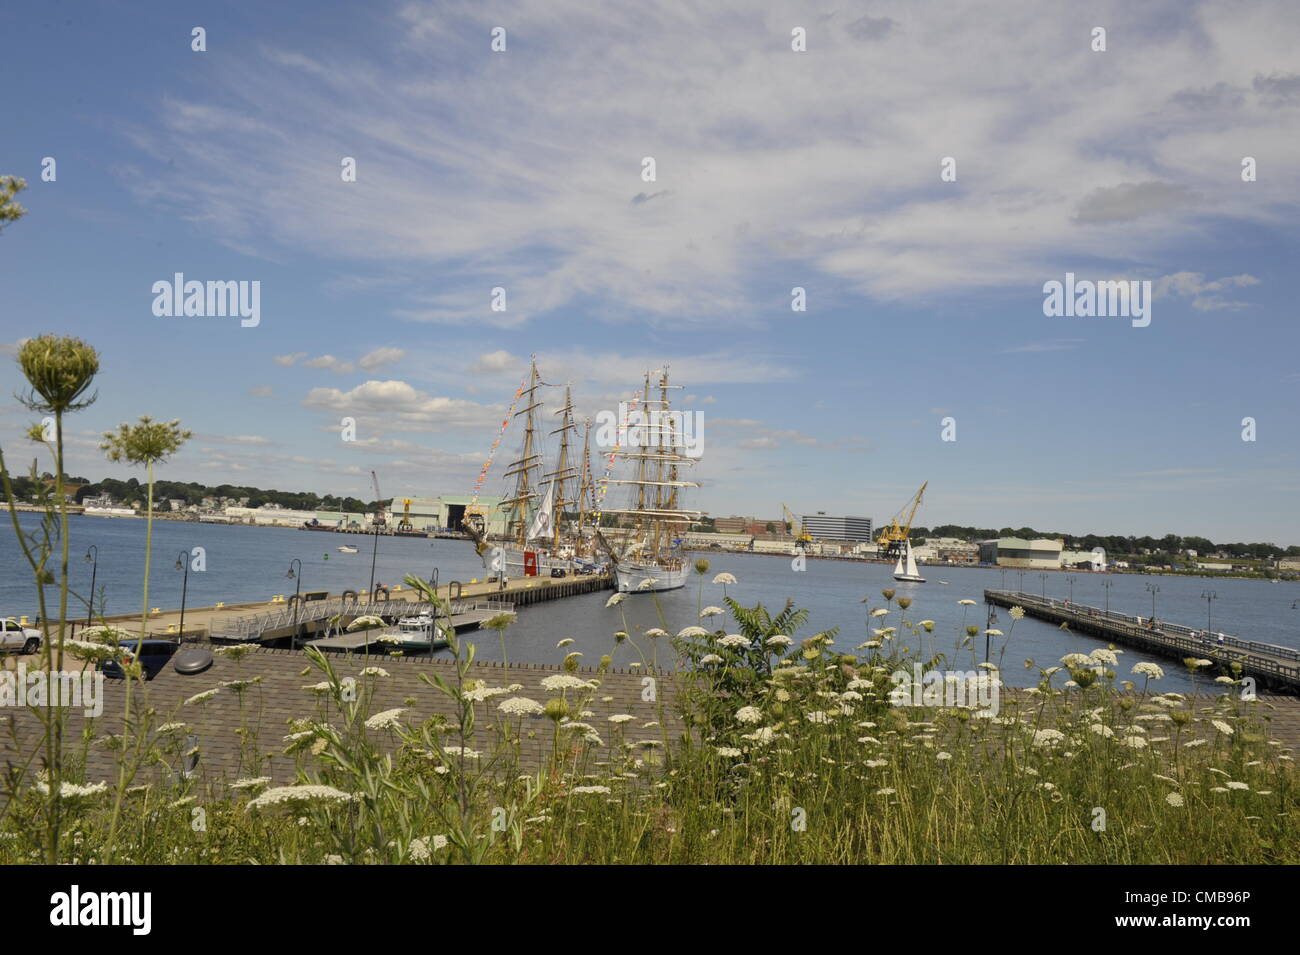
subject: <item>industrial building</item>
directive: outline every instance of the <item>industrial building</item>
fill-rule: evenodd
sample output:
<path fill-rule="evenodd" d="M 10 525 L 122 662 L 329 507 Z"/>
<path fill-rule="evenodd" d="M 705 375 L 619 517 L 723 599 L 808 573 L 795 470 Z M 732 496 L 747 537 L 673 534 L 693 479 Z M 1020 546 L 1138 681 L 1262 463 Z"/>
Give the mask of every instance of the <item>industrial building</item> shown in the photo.
<path fill-rule="evenodd" d="M 502 535 L 506 533 L 507 514 L 499 508 L 501 497 L 481 495 L 476 499 L 469 495 L 444 495 L 437 497 L 395 498 L 391 506 L 394 521 L 401 520 L 406 514 L 409 500 L 409 520 L 416 530 L 435 532 L 444 530 L 459 531 L 468 509 L 475 508 L 482 514 L 487 535 Z"/>
<path fill-rule="evenodd" d="M 872 518 L 851 516 L 836 517 L 828 516 L 823 511 L 812 515 L 802 515 L 801 522 L 804 530 L 817 540 L 855 542 L 868 542 L 872 541 L 873 523 Z"/>
<path fill-rule="evenodd" d="M 979 542 L 979 561 L 983 564 L 994 564 L 1000 567 L 1031 569 L 1059 569 L 1062 564 L 1062 554 L 1064 547 L 1064 539 L 1042 539 L 1028 540 L 1017 538 L 1000 538 Z"/>

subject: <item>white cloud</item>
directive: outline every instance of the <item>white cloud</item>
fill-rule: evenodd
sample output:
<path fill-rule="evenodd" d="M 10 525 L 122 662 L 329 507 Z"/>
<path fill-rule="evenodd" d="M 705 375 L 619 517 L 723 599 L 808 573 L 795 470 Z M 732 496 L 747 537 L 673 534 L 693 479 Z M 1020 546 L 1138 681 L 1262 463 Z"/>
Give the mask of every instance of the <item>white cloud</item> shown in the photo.
<path fill-rule="evenodd" d="M 201 97 L 160 101 L 160 129 L 136 131 L 138 141 L 176 165 L 132 184 L 154 201 L 177 201 L 228 243 L 270 254 L 283 247 L 386 269 L 397 263 L 424 277 L 396 313 L 417 320 L 511 326 L 592 299 L 610 323 L 642 318 L 664 325 L 744 322 L 772 291 L 762 279 L 795 272 L 803 284 L 830 283 L 877 300 L 930 298 L 991 288 L 1036 287 L 1063 262 L 1105 258 L 1116 272 L 1147 267 L 1184 240 L 1206 197 L 1218 221 L 1286 224 L 1300 194 L 1300 141 L 1276 115 L 1293 101 L 1300 25 L 1284 0 L 1149 8 L 1109 2 L 1097 13 L 1115 37 L 1142 37 L 1141 55 L 1092 54 L 1086 28 L 1063 28 L 1060 16 L 1024 17 L 1013 0 L 934 5 L 882 2 L 870 11 L 836 11 L 810 19 L 804 6 L 779 3 L 757 10 L 745 0 L 619 7 L 580 0 L 526 0 L 510 7 L 511 37 L 528 51 L 488 56 L 482 39 L 499 15 L 474 0 L 403 3 L 383 42 L 312 56 L 290 49 L 238 52 Z M 1270 188 L 1228 188 L 1223 157 L 1242 155 L 1243 144 L 1269 158 Z M 336 154 L 339 141 L 368 144 L 360 179 L 344 190 L 322 157 Z M 809 53 L 790 52 L 790 25 L 807 20 Z M 408 69 L 433 48 L 447 65 L 432 75 Z M 958 181 L 939 182 L 939 159 L 957 158 Z M 490 289 L 507 288 L 508 311 L 489 311 Z M 656 158 L 657 181 L 641 181 L 641 158 Z M 989 24 L 1015 21 L 1016 31 L 989 33 Z"/>
<path fill-rule="evenodd" d="M 318 357 L 309 359 L 303 362 L 304 366 L 332 371 L 341 374 L 351 373 L 354 369 L 352 363 L 341 360 L 332 355 L 327 354 Z"/>
<path fill-rule="evenodd" d="M 372 371 L 401 360 L 405 354 L 405 350 L 394 347 L 381 347 L 362 356 L 358 361 L 360 368 L 367 371 Z"/>
<path fill-rule="evenodd" d="M 304 352 L 299 352 L 272 357 L 273 361 L 280 366 L 291 367 L 304 358 L 306 358 L 308 353 Z"/>

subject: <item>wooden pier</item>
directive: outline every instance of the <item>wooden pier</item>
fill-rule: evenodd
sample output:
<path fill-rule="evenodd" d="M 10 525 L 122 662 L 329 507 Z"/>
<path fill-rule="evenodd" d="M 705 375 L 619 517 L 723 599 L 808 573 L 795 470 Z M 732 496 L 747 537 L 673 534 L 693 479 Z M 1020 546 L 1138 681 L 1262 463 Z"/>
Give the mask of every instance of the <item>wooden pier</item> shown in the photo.
<path fill-rule="evenodd" d="M 1004 607 L 1020 606 L 1028 615 L 1056 624 L 1065 624 L 1072 630 L 1093 635 L 1114 643 L 1180 660 L 1190 657 L 1212 660 L 1226 671 L 1235 663 L 1241 666 L 1240 676 L 1254 678 L 1259 686 L 1291 694 L 1300 694 L 1300 650 L 1226 635 L 1221 644 L 1216 634 L 1177 624 L 1157 620 L 1153 629 L 1148 618 L 1015 591 L 985 590 L 985 602 Z"/>

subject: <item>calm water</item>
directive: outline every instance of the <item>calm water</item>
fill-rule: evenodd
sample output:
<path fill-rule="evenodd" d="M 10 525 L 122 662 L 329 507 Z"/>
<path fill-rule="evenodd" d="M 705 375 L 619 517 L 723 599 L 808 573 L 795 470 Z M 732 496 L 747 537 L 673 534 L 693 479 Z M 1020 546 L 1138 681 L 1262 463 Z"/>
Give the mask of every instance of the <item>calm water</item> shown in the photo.
<path fill-rule="evenodd" d="M 655 596 L 633 594 L 620 607 L 606 608 L 604 592 L 526 608 L 507 634 L 509 659 L 537 663 L 557 662 L 570 650 L 584 653 L 583 662 L 594 665 L 602 654 L 611 653 L 619 667 L 641 659 L 629 644 L 615 648 L 612 635 L 626 624 L 648 659 L 655 643 L 637 635 L 659 625 L 672 633 L 696 620 L 697 604 L 722 606 L 723 586 L 710 583 L 714 575 L 727 570 L 739 579 L 726 592 L 747 606 L 761 601 L 776 613 L 788 597 L 811 614 L 799 637 L 838 626 L 837 648 L 849 651 L 867 638 L 864 596 L 881 605 L 880 591 L 889 586 L 914 598 L 908 619 L 934 619 L 936 648 L 950 650 L 964 622 L 984 627 L 983 589 L 1004 587 L 1042 594 L 1044 584 L 1038 572 L 1001 571 L 987 568 L 927 567 L 927 584 L 897 584 L 888 565 L 809 559 L 805 572 L 793 572 L 789 558 L 711 553 L 701 593 L 698 576 L 684 589 Z M 180 551 L 200 545 L 206 549 L 207 571 L 189 574 L 188 606 L 260 600 L 295 590 L 285 573 L 293 557 L 303 561 L 302 590 L 362 589 L 369 584 L 372 538 L 288 529 L 156 521 L 150 604 L 166 608 L 179 607 L 183 574 L 173 568 Z M 1105 607 L 1109 582 L 1109 608 L 1148 616 L 1153 600 L 1145 585 L 1157 585 L 1156 616 L 1194 627 L 1206 626 L 1205 590 L 1214 590 L 1213 628 L 1251 639 L 1300 648 L 1300 611 L 1291 608 L 1300 597 L 1300 584 L 1249 580 L 1050 573 L 1045 582 L 1048 597 L 1070 597 L 1069 577 L 1074 576 L 1073 600 Z M 104 590 L 109 614 L 138 611 L 145 527 L 141 519 L 70 518 L 70 567 L 75 591 L 89 593 L 91 566 L 82 559 L 91 543 L 100 550 L 96 589 Z M 392 586 L 409 572 L 427 577 L 436 566 L 442 583 L 485 576 L 482 564 L 467 542 L 408 538 L 379 538 L 376 579 Z M 1047 666 L 1069 651 L 1093 649 L 1101 642 L 1027 618 L 1014 624 L 1001 608 L 995 626 L 1011 637 L 993 640 L 994 659 L 1005 642 L 1004 679 L 1011 685 L 1033 684 L 1033 673 L 1021 666 L 1027 657 Z M 36 613 L 36 592 L 9 529 L 0 529 L 0 616 Z M 1127 650 L 1121 659 L 1123 675 L 1139 660 L 1154 659 L 1166 669 L 1163 689 L 1188 690 L 1192 685 L 1171 662 Z M 502 652 L 494 633 L 475 634 L 480 659 L 499 660 Z M 360 548 L 357 554 L 339 554 L 335 548 L 344 542 Z M 672 649 L 663 642 L 656 650 L 665 663 Z M 559 650 L 554 644 L 566 636 L 575 643 Z M 36 527 L 35 515 L 22 515 L 24 526 Z M 965 597 L 978 602 L 966 609 L 956 603 Z M 976 638 L 982 660 L 983 636 Z"/>

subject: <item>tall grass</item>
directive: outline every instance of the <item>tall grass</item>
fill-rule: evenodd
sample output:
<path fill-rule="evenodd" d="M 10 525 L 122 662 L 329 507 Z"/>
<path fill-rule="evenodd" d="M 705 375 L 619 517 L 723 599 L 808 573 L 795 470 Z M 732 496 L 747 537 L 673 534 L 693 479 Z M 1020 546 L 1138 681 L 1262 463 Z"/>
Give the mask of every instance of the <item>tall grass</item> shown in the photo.
<path fill-rule="evenodd" d="M 374 693 L 388 677 L 380 657 L 353 682 L 339 676 L 329 657 L 309 648 L 304 658 L 317 674 L 314 701 L 280 745 L 297 759 L 297 782 L 279 787 L 248 764 L 249 777 L 226 786 L 165 777 L 123 793 L 130 806 L 114 836 L 110 793 L 91 785 L 66 787 L 61 859 L 78 862 L 197 863 L 1084 863 L 1294 863 L 1300 860 L 1296 773 L 1290 755 L 1268 738 L 1266 704 L 1246 702 L 1232 674 L 1204 678 L 1220 697 L 1157 693 L 1158 673 L 1124 674 L 1121 650 L 1093 650 L 1038 669 L 1039 686 L 1002 699 L 997 716 L 983 717 L 971 706 L 896 706 L 894 673 L 919 662 L 925 670 L 946 667 L 968 637 L 959 627 L 938 653 L 933 624 L 890 597 L 868 617 L 869 638 L 846 652 L 834 631 L 798 638 L 805 614 L 788 604 L 778 613 L 724 599 L 735 633 L 691 624 L 673 640 L 684 665 L 675 701 L 686 730 L 667 742 L 628 740 L 618 714 L 597 726 L 585 715 L 604 678 L 607 661 L 592 675 L 558 670 L 538 687 L 491 686 L 476 677 L 473 644 L 452 639 L 452 668 L 426 678 L 427 691 L 450 700 L 451 715 L 414 722 L 407 707 L 375 713 Z M 42 800 L 18 795 L 0 827 L 0 862 L 35 860 L 42 855 L 33 824 L 44 810 Z M 159 759 L 175 759 L 182 725 L 155 729 L 150 744 Z M 523 741 L 548 737 L 553 745 L 541 765 L 525 763 Z M 247 730 L 255 741 L 284 730 L 258 726 L 254 714 Z M 1131 693 L 1121 686 L 1130 675 L 1141 676 L 1145 690 Z M 996 664 L 983 667 L 990 685 L 1000 684 Z"/>

